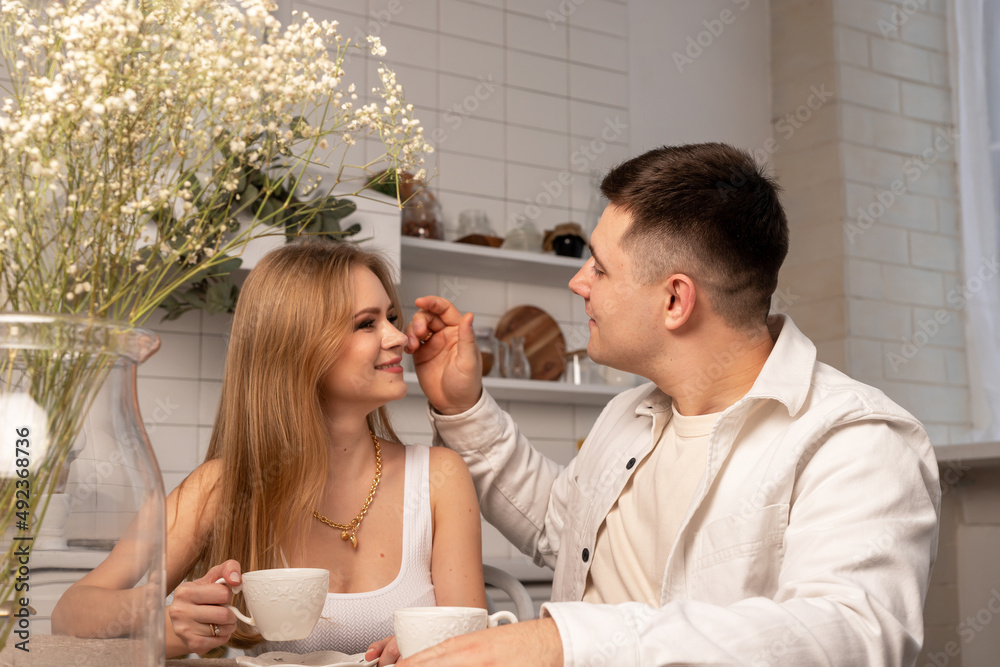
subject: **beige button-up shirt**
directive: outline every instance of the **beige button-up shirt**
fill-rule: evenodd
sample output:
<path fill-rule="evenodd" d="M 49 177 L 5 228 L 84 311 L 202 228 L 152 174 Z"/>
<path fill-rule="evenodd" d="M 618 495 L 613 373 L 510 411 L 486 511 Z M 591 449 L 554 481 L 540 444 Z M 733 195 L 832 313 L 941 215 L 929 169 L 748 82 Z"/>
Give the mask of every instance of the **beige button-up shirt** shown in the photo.
<path fill-rule="evenodd" d="M 599 663 L 624 667 L 685 664 L 808 665 L 914 665 L 923 639 L 922 607 L 936 548 L 940 491 L 934 454 L 922 424 L 881 393 L 817 361 L 815 346 L 784 316 L 771 320 L 775 347 L 749 393 L 723 412 L 710 433 L 705 474 L 680 526 L 664 572 L 658 609 L 638 602 L 599 606 L 581 601 L 598 530 L 634 470 L 633 459 L 641 460 L 653 445 L 653 419 L 670 417 L 670 399 L 651 384 L 625 391 L 608 404 L 573 461 L 563 468 L 534 451 L 510 417 L 486 394 L 468 412 L 450 417 L 430 412 L 437 439 L 462 454 L 475 480 L 484 516 L 537 563 L 554 567 L 553 599 L 542 608 L 559 626 L 567 667 Z"/>

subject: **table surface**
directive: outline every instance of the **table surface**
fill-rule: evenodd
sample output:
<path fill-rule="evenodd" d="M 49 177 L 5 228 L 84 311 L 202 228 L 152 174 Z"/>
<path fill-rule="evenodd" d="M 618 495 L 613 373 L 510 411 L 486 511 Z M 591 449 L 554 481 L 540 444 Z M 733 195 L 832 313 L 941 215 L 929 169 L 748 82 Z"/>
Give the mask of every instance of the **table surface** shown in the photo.
<path fill-rule="evenodd" d="M 42 666 L 61 667 L 68 665 L 107 665 L 115 667 L 123 667 L 132 663 L 135 655 L 137 640 L 123 639 L 84 639 L 65 636 L 43 635 L 36 635 L 29 638 L 29 654 L 13 647 L 13 642 L 8 641 L 8 646 L 0 652 L 0 667 Z M 167 667 L 236 667 L 237 663 L 235 659 L 178 659 L 166 661 Z"/>

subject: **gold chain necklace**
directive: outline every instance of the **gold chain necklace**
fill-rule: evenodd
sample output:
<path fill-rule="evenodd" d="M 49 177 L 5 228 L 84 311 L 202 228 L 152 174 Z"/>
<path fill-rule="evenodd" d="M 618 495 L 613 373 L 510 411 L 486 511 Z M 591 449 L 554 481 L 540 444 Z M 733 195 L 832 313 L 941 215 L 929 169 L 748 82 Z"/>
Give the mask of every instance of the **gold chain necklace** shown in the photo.
<path fill-rule="evenodd" d="M 312 513 L 314 517 L 332 528 L 342 530 L 341 536 L 343 540 L 350 540 L 353 548 L 357 549 L 357 542 L 356 533 L 373 499 L 381 477 L 382 463 L 380 453 L 380 442 L 373 432 L 370 433 L 375 448 L 376 470 L 370 492 L 359 514 L 348 524 L 342 524 L 334 522 L 327 517 L 314 510 Z"/>

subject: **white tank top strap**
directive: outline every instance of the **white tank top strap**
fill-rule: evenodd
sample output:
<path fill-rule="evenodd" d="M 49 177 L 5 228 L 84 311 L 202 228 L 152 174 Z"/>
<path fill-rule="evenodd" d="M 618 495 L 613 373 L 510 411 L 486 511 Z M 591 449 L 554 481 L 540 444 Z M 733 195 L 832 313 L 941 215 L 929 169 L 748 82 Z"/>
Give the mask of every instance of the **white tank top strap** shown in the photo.
<path fill-rule="evenodd" d="M 246 653 L 253 655 L 274 651 L 301 653 L 330 650 L 351 654 L 364 652 L 371 643 L 392 635 L 392 612 L 398 608 L 437 605 L 431 578 L 432 518 L 430 498 L 429 447 L 424 445 L 409 445 L 405 449 L 402 549 L 402 560 L 399 572 L 394 580 L 383 588 L 373 591 L 343 594 L 328 593 L 321 617 L 312 634 L 304 640 L 285 642 L 263 642 Z M 282 563 L 287 567 L 287 560 L 282 552 Z"/>

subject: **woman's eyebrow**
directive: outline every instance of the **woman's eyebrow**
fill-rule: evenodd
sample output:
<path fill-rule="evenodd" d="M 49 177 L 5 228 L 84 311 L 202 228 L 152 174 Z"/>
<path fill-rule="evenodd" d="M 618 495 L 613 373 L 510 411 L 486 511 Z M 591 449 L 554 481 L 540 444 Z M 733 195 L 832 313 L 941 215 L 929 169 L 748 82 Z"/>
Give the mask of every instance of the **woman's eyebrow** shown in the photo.
<path fill-rule="evenodd" d="M 365 308 L 356 312 L 354 317 L 369 314 L 376 315 L 382 313 L 382 308 L 374 306 L 372 307 Z"/>
<path fill-rule="evenodd" d="M 394 306 L 390 302 L 384 309 L 380 307 L 376 306 L 372 306 L 367 308 L 362 309 L 356 312 L 354 316 L 355 318 L 364 315 L 377 315 L 383 312 L 383 311 L 388 312 L 395 310 Z"/>

